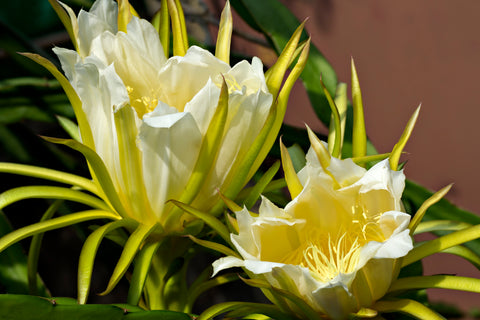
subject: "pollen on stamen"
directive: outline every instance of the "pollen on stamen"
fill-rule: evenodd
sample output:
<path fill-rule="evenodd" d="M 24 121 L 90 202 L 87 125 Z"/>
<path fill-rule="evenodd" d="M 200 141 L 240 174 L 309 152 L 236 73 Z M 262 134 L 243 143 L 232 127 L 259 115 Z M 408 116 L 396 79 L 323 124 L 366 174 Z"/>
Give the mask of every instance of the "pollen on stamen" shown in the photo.
<path fill-rule="evenodd" d="M 357 238 L 353 239 L 347 239 L 346 234 L 344 234 L 335 241 L 329 235 L 328 242 L 321 245 L 310 243 L 303 252 L 303 259 L 301 266 L 309 269 L 314 277 L 323 282 L 329 281 L 333 279 L 339 274 L 352 272 L 356 267 L 358 263 L 360 255 L 360 250 L 361 246 Z"/>
<path fill-rule="evenodd" d="M 132 106 L 133 106 L 139 115 L 144 115 L 142 114 L 148 113 L 154 110 L 156 107 L 159 101 L 156 97 L 156 93 L 152 90 L 151 91 L 151 95 L 149 96 L 142 96 L 138 97 L 138 92 L 135 92 L 134 88 L 130 86 L 126 86 L 126 89 L 129 96 L 130 97 Z"/>

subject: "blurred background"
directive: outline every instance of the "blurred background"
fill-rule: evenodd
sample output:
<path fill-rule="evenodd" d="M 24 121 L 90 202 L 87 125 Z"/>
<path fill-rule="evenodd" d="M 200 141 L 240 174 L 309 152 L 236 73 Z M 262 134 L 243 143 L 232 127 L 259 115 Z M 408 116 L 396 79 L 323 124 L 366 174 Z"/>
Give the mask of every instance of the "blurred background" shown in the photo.
<path fill-rule="evenodd" d="M 368 136 L 380 152 L 389 152 L 400 136 L 407 121 L 417 106 L 422 102 L 422 111 L 411 139 L 406 148 L 408 154 L 403 158 L 408 161 L 405 171 L 408 178 L 432 190 L 437 190 L 450 183 L 455 183 L 447 198 L 456 205 L 473 212 L 480 212 L 480 204 L 477 200 L 479 172 L 476 167 L 480 154 L 476 121 L 480 113 L 477 90 L 480 65 L 478 58 L 480 39 L 477 34 L 480 27 L 480 4 L 478 0 L 397 1 L 363 0 L 280 0 L 301 20 L 308 18 L 306 27 L 314 43 L 335 69 L 339 80 L 350 85 L 350 58 L 354 58 L 361 84 Z M 70 45 L 67 35 L 47 0 L 0 1 L 0 160 L 33 164 L 86 175 L 82 157 L 44 142 L 37 135 L 62 136 L 54 115 L 73 117 L 69 103 L 59 86 L 45 70 L 14 53 L 18 51 L 36 52 L 54 61 L 51 49 L 53 45 L 65 47 Z M 184 0 L 185 11 L 195 37 L 199 42 L 213 44 L 211 33 L 216 34 L 216 24 L 224 4 L 224 0 Z M 255 32 L 235 14 L 235 36 L 232 50 L 239 54 L 260 56 L 266 65 L 271 65 L 276 57 L 261 34 Z M 304 122 L 317 131 L 327 133 L 326 129 L 316 117 L 302 85 L 298 84 L 287 111 L 286 123 L 303 128 Z M 450 255 L 445 255 L 426 259 L 426 274 L 447 273 L 480 277 L 479 271 L 466 263 L 462 263 L 462 272 L 458 270 L 459 260 Z M 465 311 L 480 306 L 480 295 L 433 290 L 429 292 L 434 301 L 447 301 L 457 304 Z M 159 0 L 131 1 L 144 17 L 152 14 L 158 6 Z M 28 179 L 0 177 L 0 190 L 30 183 Z M 92 1 L 85 0 L 66 1 L 77 13 L 80 7 L 89 7 Z M 67 262 L 78 257 L 78 252 L 72 252 L 70 257 L 57 257 Z M 26 224 L 25 215 L 20 218 L 13 218 L 12 225 L 19 219 Z M 11 211 L 25 209 L 15 206 Z"/>

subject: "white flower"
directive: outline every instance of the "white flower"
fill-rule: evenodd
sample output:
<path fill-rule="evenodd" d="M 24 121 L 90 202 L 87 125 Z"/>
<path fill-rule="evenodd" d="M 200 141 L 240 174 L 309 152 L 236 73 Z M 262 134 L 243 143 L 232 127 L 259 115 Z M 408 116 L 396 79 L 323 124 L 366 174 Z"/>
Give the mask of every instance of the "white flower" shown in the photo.
<path fill-rule="evenodd" d="M 265 123 L 272 104 L 272 96 L 269 92 L 266 84 L 261 61 L 254 57 L 251 64 L 244 60 L 232 67 L 205 50 L 195 46 L 190 47 L 185 55 L 165 58 L 158 33 L 150 23 L 133 16 L 127 26 L 127 32 L 118 31 L 117 20 L 117 3 L 112 0 L 97 0 L 89 12 L 81 11 L 77 18 L 70 13 L 78 51 L 59 48 L 54 49 L 60 60 L 65 74 L 80 98 L 95 144 L 90 146 L 103 160 L 112 179 L 123 206 L 128 216 L 143 223 L 165 223 L 174 205 L 165 203 L 170 199 L 180 199 L 194 171 L 201 147 L 217 109 L 223 81 L 228 85 L 228 112 L 218 152 L 211 155 L 210 166 L 202 169 L 208 171 L 201 188 L 193 195 L 194 205 L 206 211 L 214 203 L 216 188 L 222 189 L 227 179 L 232 179 L 232 175 Z M 166 227 L 177 231 L 182 228 L 182 220 L 180 216 L 170 219 L 175 223 Z"/>
<path fill-rule="evenodd" d="M 369 307 L 386 293 L 392 281 L 397 277 L 399 268 L 397 259 L 406 255 L 413 247 L 408 227 L 410 216 L 402 211 L 401 197 L 405 178 L 403 172 L 391 170 L 387 159 L 366 170 L 353 163 L 351 159 L 341 160 L 331 157 L 329 166 L 324 170 L 312 148 L 307 155 L 307 165 L 297 174 L 304 190 L 283 209 L 277 207 L 264 197 L 257 218 L 245 210 L 236 213 L 239 229 L 239 235 L 231 234 L 231 240 L 243 259 L 230 256 L 217 260 L 214 264 L 214 274 L 224 269 L 236 266 L 244 267 L 251 276 L 266 280 L 273 287 L 286 290 L 300 297 L 314 310 L 333 319 L 343 319 L 365 307 Z"/>

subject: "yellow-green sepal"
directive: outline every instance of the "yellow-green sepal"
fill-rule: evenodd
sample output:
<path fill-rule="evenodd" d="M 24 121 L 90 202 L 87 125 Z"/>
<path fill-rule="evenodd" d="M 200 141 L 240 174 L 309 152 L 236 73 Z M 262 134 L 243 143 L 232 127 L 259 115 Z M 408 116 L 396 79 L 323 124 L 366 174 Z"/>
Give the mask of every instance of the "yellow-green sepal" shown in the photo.
<path fill-rule="evenodd" d="M 400 157 L 405 146 L 412 132 L 418 117 L 420 110 L 421 104 L 415 111 L 409 120 L 399 140 L 395 145 L 391 153 L 389 160 L 391 169 L 393 170 L 397 170 L 399 162 Z"/>
<path fill-rule="evenodd" d="M 330 165 L 331 157 L 331 155 L 327 149 L 321 141 L 310 128 L 309 126 L 306 126 L 309 139 L 311 146 L 311 147 L 314 151 L 320 164 L 324 171 L 329 171 L 327 170 Z"/>
<path fill-rule="evenodd" d="M 304 28 L 305 21 L 297 27 L 297 28 L 287 43 L 279 57 L 275 63 L 265 74 L 266 82 L 269 91 L 273 96 L 275 100 L 282 84 L 286 71 L 290 65 L 294 58 L 298 44 Z"/>
<path fill-rule="evenodd" d="M 109 211 L 115 214 L 105 202 L 98 198 L 79 191 L 70 189 L 70 188 L 50 186 L 24 186 L 8 190 L 0 194 L 0 210 L 9 205 L 20 200 L 37 198 L 50 199 L 59 199 L 72 201 L 84 204 L 93 208 L 106 211 Z"/>
<path fill-rule="evenodd" d="M 377 301 L 371 308 L 378 311 L 382 313 L 396 312 L 400 312 L 405 313 L 414 317 L 418 319 L 441 320 L 445 320 L 446 319 L 434 311 L 427 307 L 422 303 L 409 299 L 399 299 L 397 300 L 385 300 Z"/>
<path fill-rule="evenodd" d="M 231 256 L 239 258 L 241 258 L 240 255 L 231 249 L 217 242 L 216 242 L 205 240 L 200 239 L 190 235 L 188 237 L 195 243 L 204 247 L 215 251 L 223 254 L 227 256 Z"/>
<path fill-rule="evenodd" d="M 286 183 L 292 199 L 298 196 L 303 189 L 303 187 L 296 173 L 291 159 L 287 149 L 280 139 L 280 145 L 282 164 L 283 169 L 285 176 Z"/>
<path fill-rule="evenodd" d="M 23 55 L 41 65 L 47 69 L 59 82 L 66 94 L 74 110 L 75 115 L 78 122 L 83 143 L 90 147 L 94 149 L 95 146 L 91 130 L 88 121 L 84 112 L 82 109 L 82 105 L 81 101 L 76 92 L 70 83 L 60 71 L 48 60 L 36 54 L 28 53 L 20 53 Z"/>
<path fill-rule="evenodd" d="M 232 35 L 233 25 L 233 21 L 230 6 L 230 2 L 227 0 L 224 8 L 222 12 L 219 27 L 217 38 L 215 56 L 229 65 L 230 55 L 231 39 Z"/>
<path fill-rule="evenodd" d="M 328 139 L 328 146 L 330 154 L 334 155 L 334 149 L 336 145 L 336 142 L 340 141 L 339 149 L 342 150 L 343 143 L 344 139 L 345 127 L 347 111 L 347 85 L 344 83 L 339 83 L 337 87 L 336 94 L 334 102 L 337 112 L 331 114 L 331 119 L 329 128 Z M 339 124 L 338 123 L 335 118 L 338 113 L 340 128 L 340 130 L 335 126 Z M 338 139 L 337 135 L 340 135 L 340 139 Z M 321 87 L 325 87 L 324 83 Z M 341 151 L 338 156 L 338 158 L 341 154 Z M 328 92 L 327 98 L 330 94 Z"/>
<path fill-rule="evenodd" d="M 479 271 L 480 269 L 480 256 L 478 255 L 472 250 L 464 246 L 460 245 L 456 246 L 454 246 L 443 250 L 442 253 L 446 253 L 455 255 L 462 258 L 466 260 L 476 267 Z"/>
<path fill-rule="evenodd" d="M 363 165 L 368 163 L 380 161 L 385 159 L 389 157 L 390 155 L 390 153 L 382 153 L 384 154 L 379 154 L 371 155 L 360 157 L 355 157 L 351 158 L 353 162 L 359 165 Z"/>
<path fill-rule="evenodd" d="M 333 119 L 333 126 L 335 132 L 341 132 L 342 130 L 340 115 L 339 111 L 332 97 L 320 78 L 320 83 L 331 110 L 331 114 Z M 339 134 L 334 136 L 333 146 L 328 146 L 330 152 L 332 156 L 336 158 L 340 158 L 341 154 L 341 147 L 343 142 L 342 140 L 342 136 L 343 135 Z"/>
<path fill-rule="evenodd" d="M 58 182 L 78 187 L 86 190 L 93 193 L 93 194 L 100 195 L 101 191 L 95 183 L 88 179 L 75 175 L 51 169 L 44 168 L 28 165 L 10 163 L 6 163 L 0 162 L 0 172 L 4 173 L 8 173 L 21 175 L 44 179 Z"/>
<path fill-rule="evenodd" d="M 412 236 L 416 229 L 423 218 L 428 208 L 436 203 L 446 195 L 451 188 L 453 184 L 451 184 L 447 186 L 438 191 L 425 201 L 417 211 L 410 222 L 408 227 L 410 230 L 410 236 L 411 234 Z"/>
<path fill-rule="evenodd" d="M 426 276 L 420 276 L 401 278 L 394 281 L 389 289 L 389 292 L 420 289 L 431 288 L 436 288 L 457 290 L 480 293 L 480 279 L 449 275 L 438 275 Z"/>
<path fill-rule="evenodd" d="M 425 257 L 444 250 L 451 247 L 479 238 L 480 230 L 480 225 L 474 225 L 474 226 L 463 229 L 437 238 L 429 241 L 411 250 L 404 258 L 402 262 L 402 267 L 410 264 L 424 258 Z"/>
<path fill-rule="evenodd" d="M 118 12 L 117 21 L 118 31 L 127 33 L 127 26 L 130 21 L 132 18 L 132 14 L 130 10 L 130 5 L 128 1 L 129 0 L 117 0 L 118 4 Z"/>
<path fill-rule="evenodd" d="M 132 262 L 134 258 L 137 253 L 141 248 L 149 234 L 153 232 L 159 225 L 139 225 L 131 235 L 127 241 L 117 264 L 110 279 L 106 289 L 98 295 L 105 295 L 109 293 L 117 284 L 123 276 Z"/>
<path fill-rule="evenodd" d="M 420 222 L 418 225 L 413 234 L 415 235 L 428 232 L 441 231 L 456 231 L 460 230 L 465 229 L 473 225 L 469 223 L 449 220 L 430 220 L 432 221 Z"/>
<path fill-rule="evenodd" d="M 76 21 L 76 17 L 72 9 L 60 2 L 56 0 L 48 0 L 50 4 L 55 11 L 65 28 L 73 44 L 76 51 L 78 51 L 78 45 L 76 37 L 76 32 L 75 27 L 72 22 Z"/>
<path fill-rule="evenodd" d="M 129 190 L 135 190 L 136 197 L 134 201 L 130 201 L 123 204 L 128 212 L 135 212 L 140 215 L 139 219 L 145 223 L 155 223 L 156 217 L 152 209 L 148 198 L 143 176 L 144 167 L 142 161 L 140 151 L 137 146 L 138 130 L 136 124 L 136 115 L 134 109 L 127 105 L 117 110 L 114 114 L 115 128 L 122 128 L 116 130 L 118 146 L 118 157 L 119 165 L 124 183 L 128 186 Z"/>
<path fill-rule="evenodd" d="M 213 116 L 201 145 L 200 152 L 192 174 L 179 200 L 181 202 L 189 203 L 194 199 L 209 173 L 216 158 L 222 140 L 228 113 L 228 88 L 224 78 L 223 80 L 221 90 L 216 110 Z"/>
<path fill-rule="evenodd" d="M 184 211 L 199 219 L 203 220 L 206 224 L 210 226 L 213 230 L 217 232 L 219 236 L 223 238 L 227 243 L 231 244 L 230 238 L 229 234 L 230 234 L 226 226 L 218 219 L 209 213 L 198 210 L 184 203 L 174 200 L 168 201 L 172 203 Z"/>
<path fill-rule="evenodd" d="M 140 301 L 143 290 L 148 273 L 150 269 L 153 257 L 157 251 L 158 247 L 160 246 L 161 242 L 152 242 L 150 243 L 146 243 L 140 251 L 134 262 L 134 269 L 130 283 L 127 299 L 127 303 L 131 305 L 137 305 Z"/>
<path fill-rule="evenodd" d="M 112 181 L 107 169 L 101 158 L 89 147 L 77 141 L 70 139 L 63 139 L 47 137 L 42 137 L 46 140 L 53 143 L 65 145 L 83 154 L 89 164 L 92 174 L 99 184 L 100 185 L 105 196 L 99 195 L 101 198 L 107 197 L 103 200 L 108 200 L 112 205 L 116 212 L 118 212 L 121 216 L 126 217 L 127 215 L 121 203 Z"/>
<path fill-rule="evenodd" d="M 277 99 L 273 106 L 274 112 L 269 113 L 269 117 L 273 117 L 273 119 L 267 119 L 264 129 L 269 128 L 265 133 L 261 132 L 260 136 L 255 140 L 254 144 L 259 143 L 259 150 L 255 154 L 255 159 L 250 166 L 250 169 L 245 182 L 249 180 L 257 170 L 263 161 L 273 145 L 283 122 L 290 93 L 295 82 L 302 72 L 306 64 L 310 47 L 310 38 L 305 43 L 295 66 L 285 81 L 285 82 L 281 89 Z M 267 134 L 264 138 L 263 134 Z"/>
<path fill-rule="evenodd" d="M 18 229 L 0 238 L 0 252 L 10 245 L 35 234 L 60 228 L 89 220 L 102 219 L 107 219 L 116 220 L 120 218 L 111 212 L 102 210 L 89 210 L 70 214 L 53 219 L 40 222 Z"/>
<path fill-rule="evenodd" d="M 266 187 L 271 181 L 280 168 L 280 161 L 276 161 L 262 176 L 255 185 L 251 188 L 249 193 L 244 203 L 249 210 L 256 202 Z"/>
<path fill-rule="evenodd" d="M 168 59 L 169 58 L 170 38 L 170 18 L 169 16 L 167 0 L 161 0 L 161 5 L 160 9 L 154 16 L 152 20 L 152 24 L 158 32 L 159 34 L 160 41 L 162 45 L 165 57 Z"/>
<path fill-rule="evenodd" d="M 217 107 L 202 142 L 197 160 L 194 168 L 186 186 L 179 199 L 178 200 L 179 202 L 189 204 L 194 200 L 210 172 L 214 163 L 223 138 L 224 130 L 228 114 L 228 88 L 224 78 L 223 80 L 221 90 Z M 172 212 L 168 215 L 164 224 L 165 229 L 169 230 L 171 225 L 177 225 L 179 209 L 174 207 Z"/>
<path fill-rule="evenodd" d="M 171 20 L 172 25 L 173 43 L 173 54 L 176 56 L 184 56 L 188 49 L 188 40 L 187 36 L 185 20 L 183 10 L 179 0 L 167 0 L 168 8 Z"/>
<path fill-rule="evenodd" d="M 106 234 L 118 228 L 126 226 L 133 222 L 122 219 L 103 225 L 91 233 L 87 238 L 82 248 L 79 258 L 77 281 L 77 299 L 79 304 L 86 304 L 90 288 L 94 260 L 99 246 Z"/>
<path fill-rule="evenodd" d="M 360 86 L 357 73 L 354 62 L 352 57 L 351 62 L 351 71 L 352 93 L 353 118 L 352 147 L 352 157 L 362 157 L 366 155 L 367 145 L 367 137 L 366 133 L 364 116 L 363 103 L 361 93 Z"/>

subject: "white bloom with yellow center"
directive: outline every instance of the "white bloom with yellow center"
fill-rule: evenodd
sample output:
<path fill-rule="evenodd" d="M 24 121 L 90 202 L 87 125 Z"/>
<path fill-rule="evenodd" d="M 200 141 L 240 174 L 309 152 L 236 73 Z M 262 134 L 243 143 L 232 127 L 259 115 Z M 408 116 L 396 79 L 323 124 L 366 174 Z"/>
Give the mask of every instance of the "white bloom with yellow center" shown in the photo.
<path fill-rule="evenodd" d="M 312 148 L 307 155 L 307 165 L 297 174 L 304 189 L 282 210 L 264 197 L 257 218 L 245 210 L 236 213 L 239 227 L 239 235 L 231 234 L 231 240 L 243 259 L 230 256 L 217 260 L 214 264 L 214 272 L 236 266 L 244 267 L 251 276 L 263 278 L 273 287 L 286 290 L 301 298 L 316 311 L 333 319 L 342 319 L 364 307 L 369 307 L 386 293 L 392 281 L 396 278 L 399 267 L 396 260 L 406 255 L 413 247 L 408 227 L 410 216 L 402 211 L 401 197 L 405 178 L 403 172 L 391 170 L 387 159 L 367 170 L 355 164 L 351 159 L 341 160 L 332 157 L 327 171 L 323 169 Z"/>
<path fill-rule="evenodd" d="M 190 47 L 184 56 L 174 56 L 168 59 L 164 56 L 158 33 L 150 23 L 133 16 L 127 26 L 127 32 L 118 31 L 117 20 L 117 3 L 112 0 L 98 0 L 89 12 L 81 11 L 78 18 L 70 14 L 77 45 L 77 51 L 59 48 L 55 49 L 66 75 L 80 98 L 93 137 L 94 145 L 90 146 L 104 161 L 128 216 L 144 223 L 164 223 L 173 206 L 164 204 L 170 199 L 178 199 L 185 189 L 195 167 L 202 143 L 217 108 L 222 84 L 225 80 L 228 87 L 228 113 L 218 153 L 194 204 L 204 210 L 208 210 L 217 188 L 221 189 L 232 168 L 238 166 L 239 156 L 246 153 L 266 121 L 272 102 L 265 80 L 262 62 L 254 57 L 251 64 L 244 60 L 232 67 L 205 50 L 195 46 Z M 181 228 L 181 219 L 177 216 L 175 229 Z"/>

